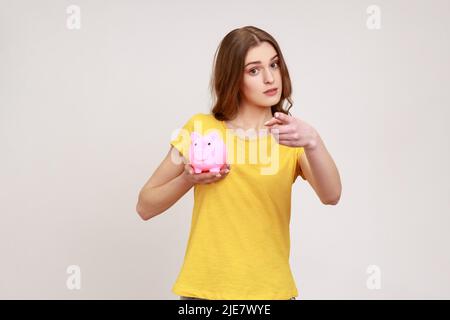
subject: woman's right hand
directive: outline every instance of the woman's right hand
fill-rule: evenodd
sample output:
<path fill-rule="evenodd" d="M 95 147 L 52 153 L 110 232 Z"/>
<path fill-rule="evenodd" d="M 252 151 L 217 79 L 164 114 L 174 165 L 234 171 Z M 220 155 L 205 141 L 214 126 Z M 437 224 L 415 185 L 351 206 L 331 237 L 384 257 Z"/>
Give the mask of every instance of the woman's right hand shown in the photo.
<path fill-rule="evenodd" d="M 221 168 L 219 173 L 209 172 L 195 173 L 193 167 L 189 163 L 185 164 L 185 169 L 183 173 L 188 181 L 194 184 L 207 184 L 214 183 L 226 177 L 231 169 L 229 164 L 224 164 Z"/>

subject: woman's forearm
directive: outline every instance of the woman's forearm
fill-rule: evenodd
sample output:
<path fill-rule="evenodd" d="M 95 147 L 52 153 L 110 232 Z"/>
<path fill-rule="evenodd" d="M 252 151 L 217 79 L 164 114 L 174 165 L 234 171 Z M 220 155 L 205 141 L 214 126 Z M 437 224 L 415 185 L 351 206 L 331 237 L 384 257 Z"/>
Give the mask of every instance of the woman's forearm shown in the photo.
<path fill-rule="evenodd" d="M 317 190 L 315 190 L 323 203 L 331 204 L 335 204 L 339 201 L 342 187 L 339 173 L 335 164 L 331 156 L 327 150 L 319 134 L 317 133 L 315 141 L 315 146 L 312 148 L 304 148 L 307 157 L 311 172 L 314 178 L 315 186 Z"/>
<path fill-rule="evenodd" d="M 183 173 L 166 183 L 160 186 L 144 188 L 139 194 L 139 197 L 136 209 L 143 220 L 147 220 L 165 211 L 181 198 L 185 193 L 191 189 L 194 184 L 185 179 L 184 173 Z"/>

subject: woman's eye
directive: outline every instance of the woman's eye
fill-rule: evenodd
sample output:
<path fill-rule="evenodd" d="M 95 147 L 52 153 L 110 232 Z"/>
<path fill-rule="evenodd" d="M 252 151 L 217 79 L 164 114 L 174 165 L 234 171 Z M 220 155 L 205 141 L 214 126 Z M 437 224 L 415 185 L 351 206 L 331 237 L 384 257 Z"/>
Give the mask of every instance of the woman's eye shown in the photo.
<path fill-rule="evenodd" d="M 257 74 L 256 73 L 252 71 L 257 71 L 258 69 L 259 68 L 255 68 L 250 70 L 249 69 L 249 73 L 253 75 Z M 273 65 L 277 65 L 273 68 L 277 68 L 279 67 L 278 62 L 279 61 L 272 63 L 272 67 Z"/>

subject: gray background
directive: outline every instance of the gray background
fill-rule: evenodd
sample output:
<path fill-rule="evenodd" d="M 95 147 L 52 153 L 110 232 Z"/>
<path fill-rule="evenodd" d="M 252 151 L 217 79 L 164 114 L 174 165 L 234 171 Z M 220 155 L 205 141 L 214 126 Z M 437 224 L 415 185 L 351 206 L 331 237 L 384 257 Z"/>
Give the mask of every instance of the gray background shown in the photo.
<path fill-rule="evenodd" d="M 413 299 L 450 298 L 449 160 L 450 1 L 261 1 L 1 1 L 0 19 L 0 298 L 47 299 L 178 299 L 170 290 L 180 270 L 188 237 L 193 199 L 192 190 L 164 213 L 144 223 L 135 211 L 138 192 L 169 150 L 170 134 L 196 112 L 210 112 L 208 87 L 214 53 L 221 39 L 232 29 L 252 24 L 269 32 L 277 39 L 285 57 L 293 84 L 294 114 L 317 128 L 340 171 L 344 190 L 338 206 L 324 206 L 307 183 L 300 178 L 293 186 L 291 233 L 291 266 L 302 299 Z M 81 7 L 81 30 L 67 29 L 67 7 L 73 4 Z M 381 8 L 381 30 L 367 29 L 367 6 L 374 4 Z M 68 265 L 81 267 L 81 290 L 69 290 L 66 285 Z M 369 265 L 378 265 L 381 271 L 381 289 L 371 291 L 366 285 Z"/>

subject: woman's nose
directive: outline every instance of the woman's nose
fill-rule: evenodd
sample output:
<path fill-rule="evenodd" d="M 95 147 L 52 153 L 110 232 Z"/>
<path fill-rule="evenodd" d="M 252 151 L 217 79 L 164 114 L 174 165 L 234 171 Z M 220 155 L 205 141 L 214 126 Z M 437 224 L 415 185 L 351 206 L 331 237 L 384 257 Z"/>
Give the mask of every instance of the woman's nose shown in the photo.
<path fill-rule="evenodd" d="M 264 79 L 265 83 L 272 83 L 273 81 L 273 76 L 270 70 L 266 70 L 264 74 Z"/>

